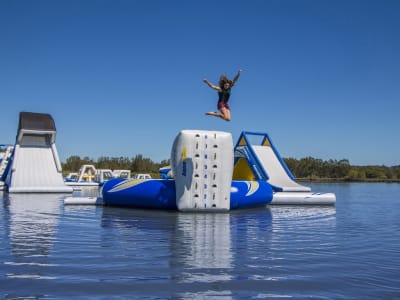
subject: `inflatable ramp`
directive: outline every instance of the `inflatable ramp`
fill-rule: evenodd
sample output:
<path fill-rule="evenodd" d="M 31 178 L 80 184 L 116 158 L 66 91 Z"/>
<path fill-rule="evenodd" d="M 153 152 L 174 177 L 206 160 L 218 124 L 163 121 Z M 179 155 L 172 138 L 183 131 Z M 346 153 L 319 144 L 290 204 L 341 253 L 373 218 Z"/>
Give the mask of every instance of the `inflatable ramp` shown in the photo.
<path fill-rule="evenodd" d="M 56 130 L 54 120 L 49 114 L 45 114 L 26 112 L 20 112 L 19 125 L 14 150 L 11 156 L 5 176 L 5 182 L 9 193 L 72 193 L 72 188 L 65 185 L 62 174 L 61 165 L 55 143 Z"/>
<path fill-rule="evenodd" d="M 253 177 L 257 180 L 265 180 L 273 187 L 274 191 L 294 191 L 301 192 L 310 191 L 310 188 L 301 185 L 296 182 L 294 177 L 281 157 L 276 149 L 273 145 L 271 140 L 266 133 L 260 133 L 242 132 L 242 133 L 235 148 L 235 160 L 234 179 L 242 174 L 246 174 L 245 177 Z M 260 145 L 253 145 L 251 137 L 257 137 L 260 141 Z"/>
<path fill-rule="evenodd" d="M 334 204 L 336 200 L 335 194 L 329 193 L 311 193 L 311 189 L 296 182 L 295 178 L 273 144 L 267 133 L 242 132 L 235 147 L 235 154 L 233 179 L 260 180 L 267 181 L 272 187 L 274 191 L 274 195 L 271 204 L 310 204 L 317 205 Z"/>

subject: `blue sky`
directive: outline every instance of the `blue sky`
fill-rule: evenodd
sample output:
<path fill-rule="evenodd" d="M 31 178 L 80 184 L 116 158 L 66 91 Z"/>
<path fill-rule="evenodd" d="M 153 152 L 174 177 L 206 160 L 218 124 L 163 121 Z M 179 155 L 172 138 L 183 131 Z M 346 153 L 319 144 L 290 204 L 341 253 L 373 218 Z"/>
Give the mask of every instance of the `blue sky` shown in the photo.
<path fill-rule="evenodd" d="M 242 130 L 268 133 L 283 157 L 301 158 L 310 156 L 322 159 L 348 159 L 352 165 L 400 165 L 399 115 L 400 111 L 400 1 L 310 0 L 232 0 L 228 1 L 100 0 L 0 0 L 0 143 L 14 143 L 20 111 L 50 113 L 55 120 L 57 128 L 57 146 L 62 162 L 71 155 L 88 156 L 96 160 L 99 156 L 130 157 L 140 154 L 157 162 L 169 158 L 173 140 L 181 129 L 219 130 L 231 132 L 235 143 Z M 244 72 L 231 93 L 232 122 L 228 122 L 203 114 L 216 108 L 217 94 L 202 82 L 205 77 L 215 84 L 223 71 L 233 78 L 239 68 Z"/>

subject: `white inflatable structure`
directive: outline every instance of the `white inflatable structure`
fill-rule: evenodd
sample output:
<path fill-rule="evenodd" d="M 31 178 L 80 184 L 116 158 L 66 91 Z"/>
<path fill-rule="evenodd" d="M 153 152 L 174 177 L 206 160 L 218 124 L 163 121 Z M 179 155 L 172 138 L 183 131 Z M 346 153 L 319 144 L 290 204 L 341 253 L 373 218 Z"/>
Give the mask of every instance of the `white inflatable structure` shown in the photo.
<path fill-rule="evenodd" d="M 290 176 L 279 158 L 274 151 L 272 147 L 263 145 L 253 145 L 253 149 L 255 154 L 258 159 L 261 168 L 267 172 L 269 178 L 267 179 L 268 183 L 274 187 L 283 191 L 290 192 L 310 192 L 311 189 L 296 182 L 292 176 Z"/>
<path fill-rule="evenodd" d="M 72 193 L 72 188 L 65 185 L 63 178 L 61 165 L 55 143 L 56 130 L 53 118 L 49 114 L 45 114 L 26 112 L 20 112 L 19 126 L 13 153 L 8 166 L 4 175 L 6 185 L 9 193 Z"/>
<path fill-rule="evenodd" d="M 101 197 L 65 197 L 63 201 L 64 203 L 64 205 L 97 205 L 101 206 L 104 204 Z"/>
<path fill-rule="evenodd" d="M 219 210 L 226 211 L 230 210 L 230 197 L 233 167 L 233 145 L 231 133 L 216 131 L 210 131 L 182 130 L 175 139 L 173 145 L 171 153 L 171 166 L 175 178 L 176 190 L 176 200 L 177 206 L 180 211 L 202 210 L 209 211 L 214 211 Z"/>
<path fill-rule="evenodd" d="M 336 201 L 336 196 L 332 193 L 312 193 L 310 188 L 302 185 L 296 182 L 295 178 L 273 144 L 267 133 L 243 132 L 242 133 L 235 147 L 235 158 L 234 179 L 261 180 L 267 181 L 273 188 L 274 193 L 271 204 L 285 204 L 290 205 L 297 204 L 302 205 L 306 204 L 317 205 L 334 205 Z M 258 139 L 259 143 L 255 144 L 253 139 Z"/>
<path fill-rule="evenodd" d="M 88 187 L 99 186 L 99 181 L 97 181 L 95 177 L 97 174 L 100 181 L 101 174 L 96 169 L 94 165 L 90 165 L 86 164 L 82 165 L 77 174 L 77 178 L 72 180 L 68 178 L 68 176 L 64 179 L 66 185 L 74 187 Z M 107 170 L 110 174 L 112 177 L 111 171 L 112 170 Z"/>
<path fill-rule="evenodd" d="M 10 158 L 12 154 L 14 147 L 10 145 L 0 145 L 0 178 L 2 178 L 2 176 L 5 171 L 8 164 Z"/>
<path fill-rule="evenodd" d="M 274 192 L 273 197 L 271 204 L 284 205 L 335 205 L 336 197 L 334 193 L 322 193 L 300 192 Z"/>
<path fill-rule="evenodd" d="M 14 146 L 8 145 L 0 145 L 0 191 L 3 191 L 6 187 L 4 183 L 5 177 L 5 173 L 14 148 Z M 4 173 L 4 177 L 3 179 L 3 175 Z"/>

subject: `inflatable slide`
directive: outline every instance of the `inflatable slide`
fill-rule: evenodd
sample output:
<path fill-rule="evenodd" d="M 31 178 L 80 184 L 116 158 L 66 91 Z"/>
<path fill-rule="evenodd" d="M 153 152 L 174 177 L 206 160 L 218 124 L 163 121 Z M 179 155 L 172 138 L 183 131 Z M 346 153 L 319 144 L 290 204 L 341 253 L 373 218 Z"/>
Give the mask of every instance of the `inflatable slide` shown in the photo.
<path fill-rule="evenodd" d="M 235 147 L 235 154 L 233 179 L 259 180 L 268 182 L 272 187 L 274 194 L 271 204 L 319 204 L 323 205 L 328 204 L 334 204 L 336 200 L 335 194 L 329 193 L 312 193 L 310 188 L 297 183 L 294 176 L 291 172 L 275 147 L 267 133 L 262 133 L 248 132 L 244 131 L 241 134 Z"/>
<path fill-rule="evenodd" d="M 9 193 L 72 193 L 72 188 L 65 185 L 62 174 L 61 165 L 55 143 L 56 130 L 54 120 L 49 114 L 45 114 L 28 112 L 21 112 L 19 118 L 19 124 L 14 149 L 2 179 L 4 179 L 7 189 Z"/>

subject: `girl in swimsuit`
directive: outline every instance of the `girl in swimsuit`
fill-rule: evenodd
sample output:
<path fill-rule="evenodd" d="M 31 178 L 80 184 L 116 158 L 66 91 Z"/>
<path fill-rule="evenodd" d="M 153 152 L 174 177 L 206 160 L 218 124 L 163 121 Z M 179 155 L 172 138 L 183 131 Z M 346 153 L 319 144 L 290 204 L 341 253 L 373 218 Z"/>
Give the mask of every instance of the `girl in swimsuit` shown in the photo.
<path fill-rule="evenodd" d="M 206 115 L 215 116 L 227 121 L 231 121 L 231 116 L 230 109 L 228 103 L 230 97 L 231 89 L 234 85 L 238 79 L 240 75 L 242 70 L 239 70 L 237 74 L 233 80 L 230 80 L 224 73 L 220 78 L 219 82 L 219 86 L 214 85 L 206 79 L 203 80 L 209 87 L 217 91 L 219 96 L 217 105 L 219 112 L 207 112 Z"/>

